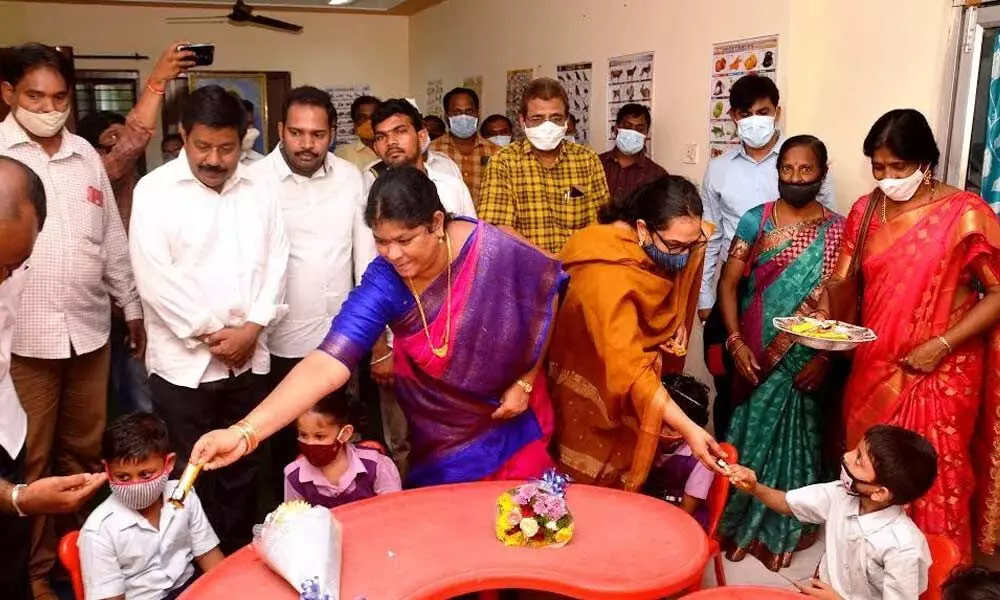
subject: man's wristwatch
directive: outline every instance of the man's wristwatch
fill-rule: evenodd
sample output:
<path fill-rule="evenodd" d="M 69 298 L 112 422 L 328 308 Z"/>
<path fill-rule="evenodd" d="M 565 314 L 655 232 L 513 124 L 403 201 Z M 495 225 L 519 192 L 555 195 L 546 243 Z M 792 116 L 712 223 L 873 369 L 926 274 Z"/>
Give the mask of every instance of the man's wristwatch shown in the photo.
<path fill-rule="evenodd" d="M 533 391 L 533 385 L 521 379 L 516 380 L 516 384 L 524 390 L 526 394 L 531 394 Z"/>
<path fill-rule="evenodd" d="M 28 486 L 25 484 L 17 484 L 12 488 L 11 495 L 11 504 L 19 517 L 27 517 L 28 515 L 22 511 L 18 503 L 18 499 L 21 492 Z"/>

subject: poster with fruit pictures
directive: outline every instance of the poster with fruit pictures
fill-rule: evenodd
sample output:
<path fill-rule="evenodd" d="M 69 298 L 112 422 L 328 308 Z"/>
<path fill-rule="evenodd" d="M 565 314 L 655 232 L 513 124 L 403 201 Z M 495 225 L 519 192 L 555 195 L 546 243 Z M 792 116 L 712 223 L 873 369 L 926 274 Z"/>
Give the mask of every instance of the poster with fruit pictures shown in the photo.
<path fill-rule="evenodd" d="M 567 92 L 569 100 L 569 112 L 577 118 L 576 142 L 589 146 L 592 67 L 592 62 L 557 65 L 557 78 Z"/>
<path fill-rule="evenodd" d="M 608 64 L 607 117 L 606 137 L 610 141 L 615 140 L 611 129 L 615 124 L 618 111 L 624 104 L 635 103 L 643 105 L 652 110 L 653 70 L 654 52 L 641 53 L 611 58 Z M 651 136 L 647 141 L 647 152 L 651 151 Z"/>
<path fill-rule="evenodd" d="M 778 50 L 778 35 L 769 36 L 722 43 L 713 45 L 712 72 L 710 80 L 709 122 L 709 137 L 710 157 L 714 158 L 740 145 L 736 125 L 730 117 L 729 92 L 733 84 L 744 75 L 752 73 L 767 77 L 775 81 L 779 55 Z"/>

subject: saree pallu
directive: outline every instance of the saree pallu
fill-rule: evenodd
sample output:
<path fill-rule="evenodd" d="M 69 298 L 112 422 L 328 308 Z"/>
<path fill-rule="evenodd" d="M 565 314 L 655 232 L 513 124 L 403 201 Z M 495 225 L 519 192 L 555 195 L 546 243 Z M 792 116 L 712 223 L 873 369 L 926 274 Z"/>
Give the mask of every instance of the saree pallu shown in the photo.
<path fill-rule="evenodd" d="M 528 410 L 509 420 L 494 420 L 491 415 L 499 407 L 503 393 L 537 364 L 554 319 L 553 306 L 565 277 L 558 261 L 480 221 L 452 264 L 451 331 L 446 357 L 440 359 L 431 352 L 418 308 L 409 288 L 387 261 L 379 256 L 368 268 L 359 287 L 352 292 L 320 348 L 353 369 L 360 355 L 370 348 L 387 324 L 394 334 L 395 391 L 408 423 L 411 449 L 407 486 L 414 487 L 497 478 L 522 479 L 536 477 L 553 464 L 547 452 L 553 427 L 552 406 L 543 374 L 536 379 Z M 429 324 L 429 336 L 437 348 L 443 343 L 447 326 L 447 278 L 443 273 L 419 296 Z"/>
<path fill-rule="evenodd" d="M 753 388 L 738 375 L 741 387 L 733 397 L 740 403 L 734 412 L 727 440 L 739 451 L 740 463 L 756 471 L 760 482 L 775 489 L 790 490 L 817 483 L 820 479 L 821 411 L 817 396 L 794 387 L 795 377 L 815 355 L 815 351 L 792 342 L 789 336 L 773 327 L 772 318 L 812 313 L 823 289 L 822 283 L 833 271 L 843 233 L 844 217 L 834 214 L 780 228 L 773 223 L 774 202 L 749 210 L 741 220 L 729 256 L 747 263 L 746 294 L 741 300 L 740 332 L 762 369 L 759 387 Z M 815 541 L 816 528 L 774 512 L 748 494 L 732 494 L 727 504 L 720 527 L 729 554 L 735 558 L 750 553 L 774 572 L 790 564 L 793 551 L 807 547 Z"/>
<path fill-rule="evenodd" d="M 968 192 L 958 192 L 926 206 L 907 212 L 885 223 L 873 218 L 864 249 L 853 248 L 868 197 L 857 202 L 849 219 L 845 250 L 838 264 L 838 274 L 845 272 L 852 253 L 860 250 L 865 284 L 862 301 L 862 322 L 879 336 L 877 341 L 859 346 L 846 390 L 844 403 L 848 448 L 854 447 L 872 425 L 890 423 L 919 433 L 928 439 L 939 454 L 937 479 L 928 493 L 909 507 L 910 515 L 924 533 L 943 535 L 955 539 L 966 558 L 972 554 L 972 498 L 977 485 L 982 493 L 978 541 L 983 550 L 991 553 L 996 542 L 1000 479 L 997 472 L 998 444 L 995 415 L 1000 404 L 998 327 L 953 349 L 931 374 L 915 373 L 903 369 L 899 363 L 916 347 L 943 334 L 960 321 L 977 302 L 976 280 L 988 287 L 996 286 L 1000 268 L 1000 222 L 982 199 Z M 972 444 L 979 410 L 984 410 L 982 439 Z M 981 462 L 975 473 L 970 458 L 974 446 L 981 455 L 974 457 Z"/>
<path fill-rule="evenodd" d="M 562 467 L 575 481 L 635 491 L 644 483 L 653 461 L 669 397 L 660 382 L 663 363 L 659 346 L 672 338 L 680 326 L 691 327 L 704 256 L 704 247 L 693 252 L 684 270 L 670 274 L 655 265 L 640 246 L 634 230 L 616 225 L 595 225 L 573 235 L 560 255 L 571 278 L 549 347 L 549 374 L 557 420 L 559 459 Z M 707 238 L 713 226 L 704 224 Z"/>

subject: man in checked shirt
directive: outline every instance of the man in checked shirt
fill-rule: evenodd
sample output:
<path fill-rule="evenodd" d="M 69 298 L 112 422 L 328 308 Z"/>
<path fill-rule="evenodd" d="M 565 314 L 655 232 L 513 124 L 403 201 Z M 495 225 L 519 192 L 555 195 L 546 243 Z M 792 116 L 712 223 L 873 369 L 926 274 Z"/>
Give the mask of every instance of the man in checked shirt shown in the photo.
<path fill-rule="evenodd" d="M 31 269 L 23 293 L 13 339 L 11 373 L 20 401 L 28 417 L 26 474 L 28 483 L 43 477 L 100 471 L 100 439 L 105 426 L 109 364 L 110 300 L 123 308 L 133 348 L 140 353 L 145 343 L 141 307 L 130 265 L 126 235 L 100 155 L 83 139 L 63 129 L 71 110 L 72 64 L 56 49 L 39 44 L 27 44 L 5 52 L 0 93 L 12 112 L 0 125 L 0 155 L 10 156 L 29 166 L 42 179 L 47 195 L 48 218 L 30 257 Z M 34 524 L 30 573 L 35 600 L 55 600 L 47 580 L 54 562 L 57 538 L 52 520 L 40 516 Z"/>

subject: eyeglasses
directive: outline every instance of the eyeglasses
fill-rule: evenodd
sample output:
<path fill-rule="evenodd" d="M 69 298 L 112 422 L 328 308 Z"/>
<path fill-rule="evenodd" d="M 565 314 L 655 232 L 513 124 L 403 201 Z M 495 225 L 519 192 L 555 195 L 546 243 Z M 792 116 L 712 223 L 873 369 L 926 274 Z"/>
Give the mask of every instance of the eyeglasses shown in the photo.
<path fill-rule="evenodd" d="M 675 241 L 670 241 L 666 240 L 657 232 L 653 230 L 653 233 L 665 247 L 668 254 L 677 255 L 695 251 L 706 245 L 708 241 L 703 230 L 699 237 L 696 241 L 689 243 L 683 243 Z"/>
<path fill-rule="evenodd" d="M 564 115 L 552 115 L 548 116 L 538 115 L 534 115 L 525 118 L 525 123 L 530 127 L 536 127 L 547 121 L 549 121 L 560 127 L 566 125 L 568 118 Z"/>

